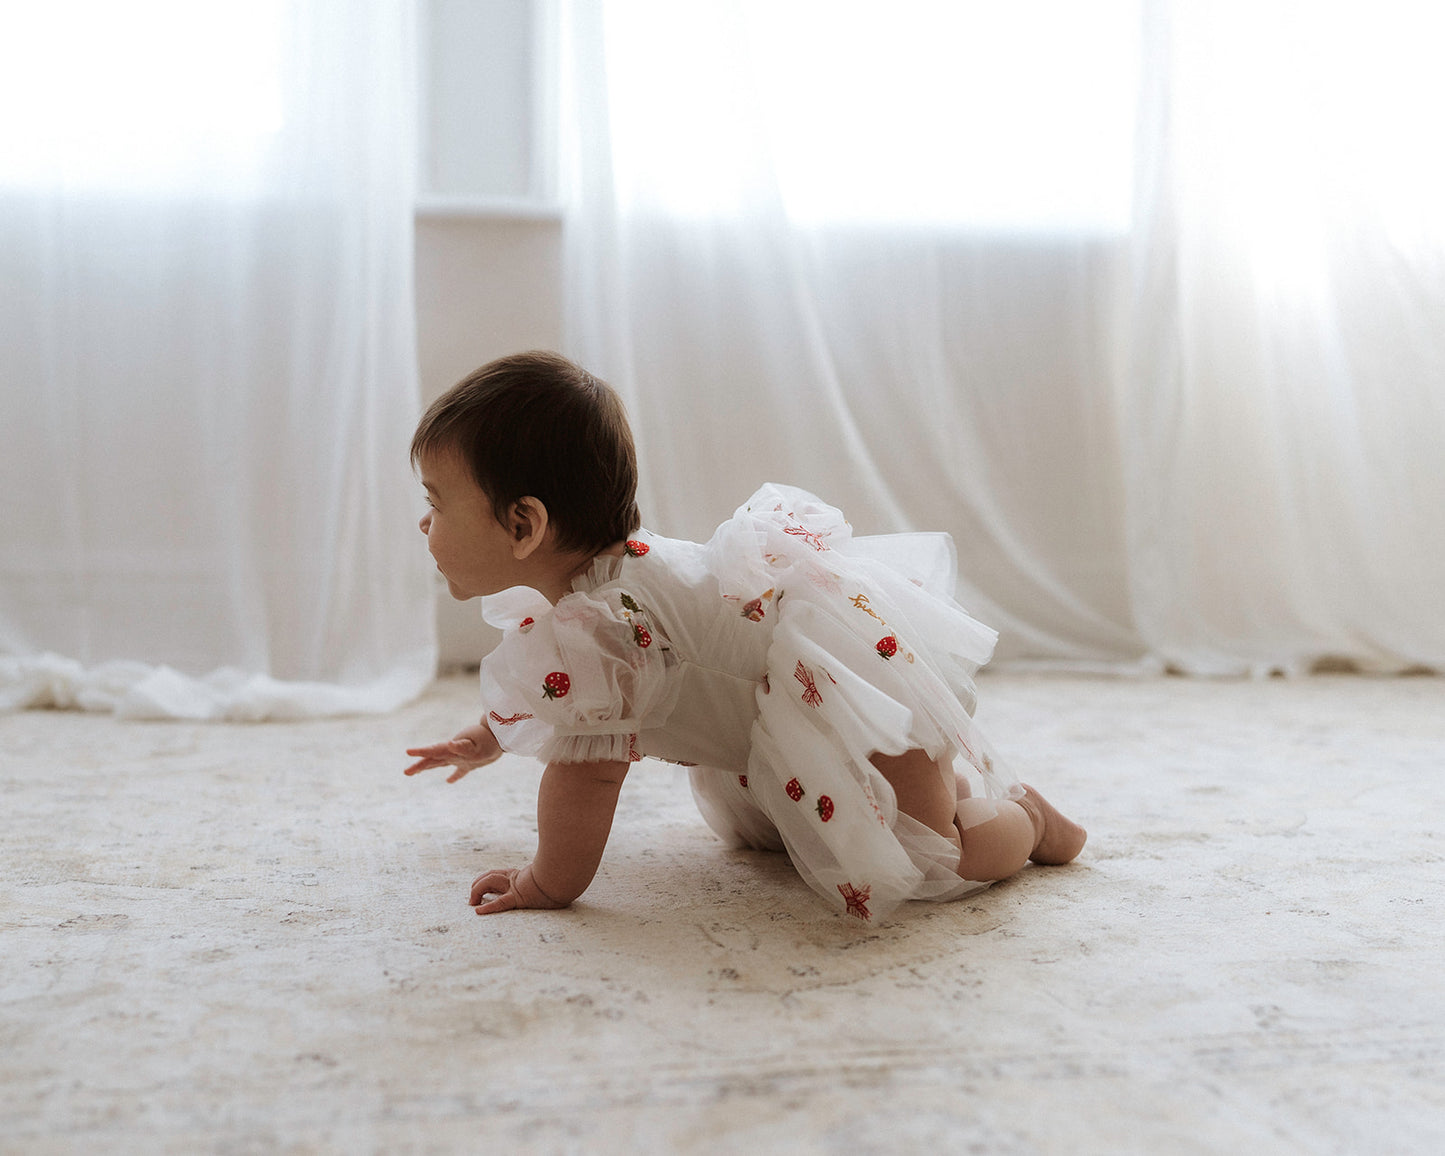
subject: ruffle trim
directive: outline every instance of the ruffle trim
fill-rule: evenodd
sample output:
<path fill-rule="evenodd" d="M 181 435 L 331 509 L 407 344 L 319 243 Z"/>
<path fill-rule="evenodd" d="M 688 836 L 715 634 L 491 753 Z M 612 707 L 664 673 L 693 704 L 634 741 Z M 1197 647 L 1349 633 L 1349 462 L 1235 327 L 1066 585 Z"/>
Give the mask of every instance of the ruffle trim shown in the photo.
<path fill-rule="evenodd" d="M 597 735 L 593 734 L 556 735 L 541 746 L 537 757 L 547 763 L 633 762 L 642 757 L 636 749 L 636 734 Z"/>

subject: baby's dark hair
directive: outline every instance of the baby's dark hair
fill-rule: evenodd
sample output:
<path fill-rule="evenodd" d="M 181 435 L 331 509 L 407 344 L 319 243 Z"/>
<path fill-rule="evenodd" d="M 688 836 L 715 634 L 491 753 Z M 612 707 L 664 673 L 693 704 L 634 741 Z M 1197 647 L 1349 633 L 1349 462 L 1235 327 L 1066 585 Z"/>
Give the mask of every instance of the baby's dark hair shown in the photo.
<path fill-rule="evenodd" d="M 637 468 L 633 439 L 621 399 L 609 385 L 555 352 L 533 351 L 496 359 L 465 377 L 435 401 L 422 416 L 411 442 L 411 461 L 415 467 L 424 453 L 458 451 L 501 522 L 514 501 L 529 495 L 544 503 L 562 551 L 599 551 L 637 531 L 641 521 L 636 502 Z"/>

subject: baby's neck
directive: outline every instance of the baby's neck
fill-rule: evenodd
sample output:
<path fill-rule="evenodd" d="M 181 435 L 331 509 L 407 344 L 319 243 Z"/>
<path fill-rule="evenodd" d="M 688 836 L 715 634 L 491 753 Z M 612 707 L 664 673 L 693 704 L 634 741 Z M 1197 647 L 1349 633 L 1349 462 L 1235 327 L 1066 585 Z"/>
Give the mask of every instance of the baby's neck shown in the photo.
<path fill-rule="evenodd" d="M 540 563 L 541 569 L 533 585 L 553 604 L 572 591 L 575 581 L 588 573 L 599 558 L 620 556 L 624 551 L 624 542 L 618 542 L 600 551 L 579 553 L 555 554 Z"/>

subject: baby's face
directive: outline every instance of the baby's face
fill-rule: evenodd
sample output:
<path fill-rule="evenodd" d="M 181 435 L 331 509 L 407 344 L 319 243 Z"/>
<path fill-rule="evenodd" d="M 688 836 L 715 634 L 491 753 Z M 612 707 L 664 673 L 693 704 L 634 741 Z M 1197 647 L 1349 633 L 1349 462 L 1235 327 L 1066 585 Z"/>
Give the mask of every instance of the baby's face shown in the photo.
<path fill-rule="evenodd" d="M 441 450 L 421 455 L 418 464 L 429 507 L 418 525 L 427 538 L 428 547 L 454 598 L 461 600 L 496 593 L 518 583 L 518 566 L 507 530 L 496 518 L 490 502 L 455 451 Z"/>

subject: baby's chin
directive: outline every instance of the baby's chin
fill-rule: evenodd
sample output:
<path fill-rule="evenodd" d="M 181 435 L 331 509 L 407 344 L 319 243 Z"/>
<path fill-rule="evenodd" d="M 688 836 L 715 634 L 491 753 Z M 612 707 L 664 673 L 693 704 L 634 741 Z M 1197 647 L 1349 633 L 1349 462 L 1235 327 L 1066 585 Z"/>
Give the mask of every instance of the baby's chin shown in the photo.
<path fill-rule="evenodd" d="M 478 595 L 463 588 L 458 586 L 452 579 L 443 573 L 442 575 L 446 581 L 449 593 L 454 600 L 461 601 L 469 600 L 478 596 Z M 438 571 L 440 574 L 440 567 Z"/>

